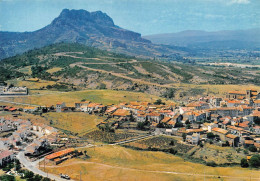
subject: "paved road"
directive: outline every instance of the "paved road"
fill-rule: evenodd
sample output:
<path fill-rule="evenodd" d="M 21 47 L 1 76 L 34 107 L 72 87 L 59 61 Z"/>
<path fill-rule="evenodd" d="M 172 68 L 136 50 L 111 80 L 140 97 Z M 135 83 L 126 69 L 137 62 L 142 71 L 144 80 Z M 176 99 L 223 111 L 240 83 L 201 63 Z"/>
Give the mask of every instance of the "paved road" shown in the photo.
<path fill-rule="evenodd" d="M 35 174 L 38 174 L 44 177 L 47 177 L 54 180 L 59 181 L 65 181 L 65 179 L 63 179 L 55 175 L 51 174 L 49 174 L 43 171 L 38 168 L 39 162 L 43 161 L 44 158 L 34 161 L 33 162 L 27 159 L 25 155 L 24 151 L 20 151 L 16 157 L 25 168 L 31 171 Z M 150 137 L 155 135 L 148 135 L 144 136 L 132 139 L 119 142 L 111 144 L 105 144 L 99 145 L 97 146 L 113 145 L 117 145 L 126 143 L 142 139 Z M 75 149 L 82 148 L 86 148 L 95 147 L 98 145 L 94 145 L 90 144 L 84 147 L 78 147 Z M 36 136 L 40 136 L 42 135 L 37 133 L 39 132 L 33 132 L 38 135 Z"/>
<path fill-rule="evenodd" d="M 49 174 L 40 170 L 39 168 L 38 170 L 38 166 L 39 162 L 43 160 L 43 159 L 38 160 L 34 162 L 32 162 L 26 159 L 25 154 L 24 156 L 24 151 L 20 151 L 16 157 L 25 168 L 31 171 L 35 174 L 38 174 L 44 177 L 47 177 L 53 180 L 58 181 L 64 181 L 66 180 L 52 174 Z"/>

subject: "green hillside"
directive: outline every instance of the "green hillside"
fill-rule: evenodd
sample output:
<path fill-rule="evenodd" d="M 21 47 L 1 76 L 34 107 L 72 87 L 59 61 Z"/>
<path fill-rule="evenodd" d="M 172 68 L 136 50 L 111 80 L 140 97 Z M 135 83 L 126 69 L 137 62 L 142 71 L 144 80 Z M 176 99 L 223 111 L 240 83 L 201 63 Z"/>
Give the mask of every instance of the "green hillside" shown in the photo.
<path fill-rule="evenodd" d="M 72 44 L 60 43 L 29 51 L 21 55 L 2 60 L 0 68 L 3 69 L 1 79 L 6 80 L 21 77 L 25 80 L 32 78 L 37 78 L 57 82 L 56 84 L 44 87 L 41 89 L 47 89 L 70 90 L 90 88 L 95 89 L 111 89 L 137 91 L 145 92 L 158 95 L 161 95 L 173 88 L 175 83 L 198 84 L 251 84 L 260 85 L 260 77 L 258 68 L 254 68 L 224 67 L 183 63 L 175 61 L 149 60 L 145 60 L 120 54 L 113 53 L 95 48 L 77 44 Z M 9 72 L 12 71 L 11 76 L 5 76 L 4 72 Z"/>

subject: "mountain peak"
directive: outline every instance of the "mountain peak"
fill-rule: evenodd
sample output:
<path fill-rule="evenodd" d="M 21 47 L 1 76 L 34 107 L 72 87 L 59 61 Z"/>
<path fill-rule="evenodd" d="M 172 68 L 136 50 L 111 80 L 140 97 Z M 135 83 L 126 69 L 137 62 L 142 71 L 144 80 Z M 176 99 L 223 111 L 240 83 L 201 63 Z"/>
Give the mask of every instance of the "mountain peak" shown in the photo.
<path fill-rule="evenodd" d="M 96 23 L 101 25 L 102 26 L 114 26 L 114 23 L 112 19 L 105 13 L 104 13 L 101 11 L 90 12 L 82 9 L 78 10 L 74 10 L 74 9 L 71 10 L 67 9 L 63 9 L 59 16 L 53 20 L 52 24 L 55 25 L 62 25 L 66 24 L 77 25 L 84 25 L 92 23 Z"/>

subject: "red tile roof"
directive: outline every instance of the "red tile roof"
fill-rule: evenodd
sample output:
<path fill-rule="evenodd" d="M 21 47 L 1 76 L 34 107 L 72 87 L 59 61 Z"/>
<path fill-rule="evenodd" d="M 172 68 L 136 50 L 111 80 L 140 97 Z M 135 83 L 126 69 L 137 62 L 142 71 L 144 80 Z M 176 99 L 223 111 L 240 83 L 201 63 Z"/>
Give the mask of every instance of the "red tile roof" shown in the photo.
<path fill-rule="evenodd" d="M 7 157 L 13 154 L 13 153 L 7 150 L 8 151 L 4 151 L 0 153 L 0 159 L 6 158 Z"/>
<path fill-rule="evenodd" d="M 67 149 L 57 152 L 54 153 L 46 156 L 45 158 L 50 160 L 51 159 L 52 159 L 63 156 L 72 152 L 76 150 L 74 148 L 70 148 L 68 149 Z"/>

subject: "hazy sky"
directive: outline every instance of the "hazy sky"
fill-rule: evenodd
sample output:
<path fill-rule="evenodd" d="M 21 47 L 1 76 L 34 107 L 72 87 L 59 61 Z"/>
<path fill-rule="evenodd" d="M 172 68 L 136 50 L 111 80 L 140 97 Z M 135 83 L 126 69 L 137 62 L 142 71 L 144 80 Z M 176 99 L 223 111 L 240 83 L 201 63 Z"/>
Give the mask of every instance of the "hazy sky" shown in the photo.
<path fill-rule="evenodd" d="M 207 30 L 207 31 L 240 29 L 259 28 L 260 26 L 260 0 L 0 0 L 0 31 L 33 31 L 41 28 L 51 23 L 52 20 L 59 15 L 63 8 L 74 9 L 84 9 L 90 11 L 95 11 L 100 10 L 106 13 L 114 20 L 115 24 L 121 27 L 141 33 L 143 35 L 162 33 L 168 33 L 186 30 Z"/>

